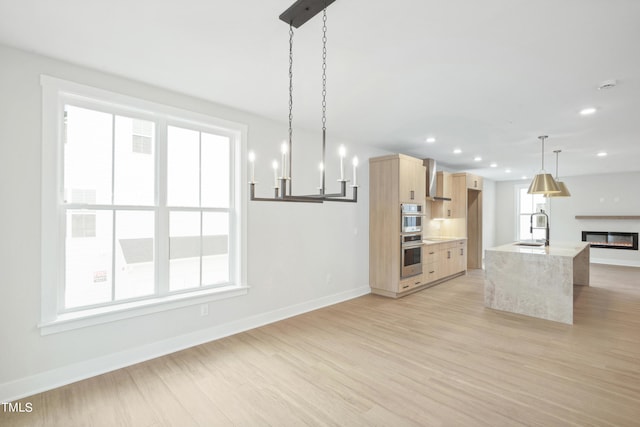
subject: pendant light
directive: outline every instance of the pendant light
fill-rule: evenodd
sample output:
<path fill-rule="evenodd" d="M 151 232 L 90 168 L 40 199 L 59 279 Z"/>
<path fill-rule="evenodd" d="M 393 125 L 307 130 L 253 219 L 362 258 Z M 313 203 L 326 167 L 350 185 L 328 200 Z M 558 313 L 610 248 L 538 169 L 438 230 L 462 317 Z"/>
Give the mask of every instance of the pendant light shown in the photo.
<path fill-rule="evenodd" d="M 346 195 L 347 180 L 344 171 L 344 159 L 346 152 L 344 146 L 340 146 L 339 152 L 340 162 L 340 178 L 337 180 L 340 186 L 340 192 L 327 194 L 325 183 L 326 129 L 326 56 L 327 26 L 326 7 L 336 0 L 297 0 L 292 6 L 280 15 L 279 19 L 289 24 L 289 90 L 288 141 L 284 141 L 281 148 L 282 156 L 282 175 L 278 177 L 278 165 L 276 160 L 273 164 L 274 172 L 274 197 L 267 198 L 254 196 L 256 183 L 253 172 L 254 168 L 255 155 L 251 152 L 248 157 L 251 165 L 250 200 L 255 201 L 276 201 L 321 203 L 325 201 L 350 202 L 357 202 L 358 185 L 356 184 L 358 163 L 357 158 L 352 159 L 353 171 L 352 195 L 349 199 Z M 322 56 L 322 160 L 320 168 L 320 185 L 318 189 L 318 194 L 298 195 L 291 195 L 292 183 L 292 151 L 293 65 L 293 27 L 298 28 L 321 11 L 323 12 L 322 41 L 323 45 Z M 286 164 L 288 159 L 288 175 Z"/>
<path fill-rule="evenodd" d="M 571 196 L 571 195 L 566 186 L 563 182 L 559 180 L 558 175 L 558 156 L 561 151 L 562 150 L 553 150 L 556 155 L 556 172 L 555 181 L 561 191 L 558 193 L 551 193 L 545 194 L 545 197 L 567 197 Z"/>
<path fill-rule="evenodd" d="M 556 183 L 552 175 L 547 173 L 544 169 L 544 140 L 549 136 L 538 136 L 542 143 L 542 167 L 539 173 L 533 179 L 527 193 L 530 194 L 553 194 L 560 193 L 560 189 Z"/>

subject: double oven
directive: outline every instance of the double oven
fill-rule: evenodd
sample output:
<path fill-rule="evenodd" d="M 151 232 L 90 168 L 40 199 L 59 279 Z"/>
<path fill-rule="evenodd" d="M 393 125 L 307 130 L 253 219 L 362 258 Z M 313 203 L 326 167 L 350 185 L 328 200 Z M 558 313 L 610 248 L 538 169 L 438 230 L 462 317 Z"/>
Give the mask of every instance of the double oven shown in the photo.
<path fill-rule="evenodd" d="M 422 273 L 422 251 L 424 245 L 422 241 L 422 228 L 425 217 L 422 204 L 401 204 L 401 278 L 417 275 Z"/>

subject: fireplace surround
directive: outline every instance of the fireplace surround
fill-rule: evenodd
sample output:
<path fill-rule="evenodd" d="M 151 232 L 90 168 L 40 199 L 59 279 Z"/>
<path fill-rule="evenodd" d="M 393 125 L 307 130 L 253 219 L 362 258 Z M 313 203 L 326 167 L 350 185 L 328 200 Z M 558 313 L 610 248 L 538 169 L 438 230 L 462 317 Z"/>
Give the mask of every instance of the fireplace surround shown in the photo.
<path fill-rule="evenodd" d="M 619 249 L 630 250 L 638 250 L 638 233 L 628 232 L 588 231 L 582 231 L 582 241 L 590 243 L 590 247 L 595 248 Z"/>

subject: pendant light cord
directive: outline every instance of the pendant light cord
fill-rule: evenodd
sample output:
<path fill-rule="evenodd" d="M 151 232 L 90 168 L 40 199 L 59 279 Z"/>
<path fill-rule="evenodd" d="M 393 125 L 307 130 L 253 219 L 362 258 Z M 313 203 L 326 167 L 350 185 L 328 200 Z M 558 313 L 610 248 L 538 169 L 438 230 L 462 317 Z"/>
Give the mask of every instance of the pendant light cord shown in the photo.
<path fill-rule="evenodd" d="M 542 157 L 541 155 L 542 162 L 542 166 L 541 171 L 545 171 L 544 166 L 544 143 L 546 136 L 540 136 L 539 138 L 541 139 L 542 145 Z"/>
<path fill-rule="evenodd" d="M 292 121 L 293 117 L 292 113 L 293 103 L 293 37 L 294 33 L 292 24 L 290 24 L 289 33 L 289 105 L 288 128 L 288 146 L 289 156 L 289 176 L 291 176 L 292 172 L 291 168 L 292 164 Z M 289 182 L 289 195 L 291 195 L 292 179 Z"/>
<path fill-rule="evenodd" d="M 326 157 L 326 73 L 327 63 L 326 65 L 327 51 L 326 47 L 327 37 L 326 35 L 327 31 L 326 21 L 327 23 L 326 7 L 323 11 L 323 25 L 322 32 L 323 30 L 322 42 L 323 46 L 322 51 L 322 163 L 323 167 L 322 172 L 322 184 L 321 192 L 325 194 L 325 170 L 324 166 Z"/>
<path fill-rule="evenodd" d="M 326 37 L 327 30 L 326 21 L 327 23 L 326 7 L 323 12 L 323 35 L 322 40 L 323 44 L 322 55 L 322 130 L 326 132 L 326 70 L 327 66 L 326 62 L 327 54 L 326 44 L 327 40 L 327 35 Z"/>

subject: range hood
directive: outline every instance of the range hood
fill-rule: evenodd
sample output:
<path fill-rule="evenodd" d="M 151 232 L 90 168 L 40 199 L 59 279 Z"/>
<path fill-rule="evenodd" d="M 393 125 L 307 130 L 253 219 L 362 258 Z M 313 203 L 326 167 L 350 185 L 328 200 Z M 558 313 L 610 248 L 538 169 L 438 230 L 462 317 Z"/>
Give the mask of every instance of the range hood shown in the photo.
<path fill-rule="evenodd" d="M 437 194 L 437 176 L 436 163 L 435 159 L 426 158 L 428 159 L 423 159 L 423 164 L 426 169 L 426 199 L 435 201 L 436 200 L 451 201 L 451 198 L 445 197 Z"/>

